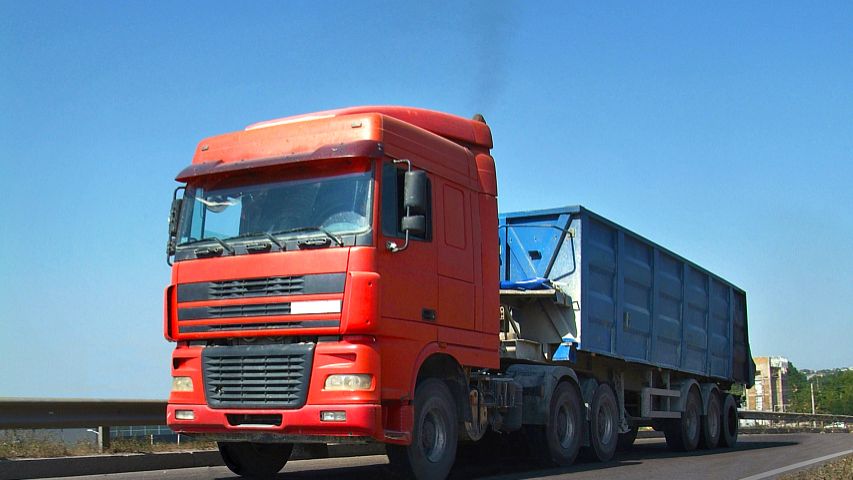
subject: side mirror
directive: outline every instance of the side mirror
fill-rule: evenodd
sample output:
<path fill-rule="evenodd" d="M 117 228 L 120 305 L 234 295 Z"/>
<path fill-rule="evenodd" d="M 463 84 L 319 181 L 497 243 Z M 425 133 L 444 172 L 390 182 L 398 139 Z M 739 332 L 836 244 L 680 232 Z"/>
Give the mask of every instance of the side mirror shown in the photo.
<path fill-rule="evenodd" d="M 416 171 L 407 171 L 404 175 L 404 206 L 407 210 L 408 215 L 418 214 L 422 215 L 426 214 L 428 200 L 427 175 L 425 171 L 420 170 Z M 405 227 L 401 228 L 405 231 Z"/>
<path fill-rule="evenodd" d="M 180 212 L 182 204 L 183 198 L 175 198 L 172 202 L 169 218 L 169 227 L 168 232 L 170 237 L 173 237 L 177 235 L 178 221 L 178 216 Z"/>
<path fill-rule="evenodd" d="M 178 187 L 174 192 L 169 217 L 167 248 L 167 263 L 171 266 L 171 257 L 175 254 L 176 250 L 178 223 L 179 217 L 182 208 L 183 198 L 177 198 L 178 191 L 182 190 L 186 187 Z"/>
<path fill-rule="evenodd" d="M 409 215 L 402 218 L 401 223 L 401 230 L 410 235 L 423 236 L 426 231 L 426 217 L 423 215 Z"/>
<path fill-rule="evenodd" d="M 386 242 L 386 248 L 392 252 L 399 252 L 405 250 L 408 246 L 411 235 L 423 236 L 427 231 L 427 222 L 426 215 L 430 201 L 429 196 L 428 177 L 426 171 L 413 171 L 411 161 L 406 159 L 397 159 L 392 162 L 398 164 L 403 163 L 407 164 L 408 168 L 404 175 L 403 193 L 403 206 L 407 214 L 401 220 L 400 228 L 405 234 L 405 243 L 401 246 L 390 240 Z"/>

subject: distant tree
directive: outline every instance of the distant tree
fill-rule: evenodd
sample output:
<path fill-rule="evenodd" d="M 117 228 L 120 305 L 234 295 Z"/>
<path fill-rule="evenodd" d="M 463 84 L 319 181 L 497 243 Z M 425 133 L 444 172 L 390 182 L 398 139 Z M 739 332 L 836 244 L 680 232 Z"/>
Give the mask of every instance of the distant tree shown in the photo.
<path fill-rule="evenodd" d="M 815 391 L 816 409 L 818 413 L 827 413 L 841 415 L 853 415 L 853 371 L 837 371 L 825 375 L 820 378 L 819 386 L 815 384 Z"/>
<path fill-rule="evenodd" d="M 809 382 L 805 374 L 801 372 L 795 367 L 793 363 L 789 363 L 788 367 L 787 382 L 787 390 L 789 402 L 787 410 L 791 412 L 806 413 L 811 413 L 811 403 Z"/>

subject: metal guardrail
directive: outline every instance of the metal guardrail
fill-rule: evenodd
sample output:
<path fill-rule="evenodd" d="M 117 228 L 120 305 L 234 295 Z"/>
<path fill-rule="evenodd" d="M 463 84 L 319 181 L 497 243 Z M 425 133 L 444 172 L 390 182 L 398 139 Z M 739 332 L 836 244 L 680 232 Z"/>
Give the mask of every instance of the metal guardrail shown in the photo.
<path fill-rule="evenodd" d="M 124 426 L 165 425 L 166 400 L 117 400 L 18 398 L 0 398 L 0 429 L 84 428 L 98 426 Z M 788 422 L 853 423 L 853 415 L 814 414 L 739 410 L 739 418 L 743 419 Z"/>
<path fill-rule="evenodd" d="M 81 428 L 99 426 L 122 426 L 165 425 L 167 401 L 155 400 L 115 400 L 69 399 L 15 398 L 0 398 L 0 429 Z"/>
<path fill-rule="evenodd" d="M 0 429 L 84 428 L 98 426 L 124 426 L 165 425 L 166 400 L 113 400 L 79 399 L 7 398 L 0 398 Z M 739 410 L 739 418 L 743 419 L 788 422 L 853 423 L 853 415 L 814 414 Z"/>
<path fill-rule="evenodd" d="M 800 413 L 778 412 L 767 412 L 759 410 L 738 410 L 738 417 L 742 420 L 763 420 L 771 422 L 785 423 L 789 424 L 794 423 L 809 423 L 825 425 L 839 423 L 843 423 L 847 425 L 853 425 L 853 415 L 832 415 L 820 413 Z"/>
<path fill-rule="evenodd" d="M 849 415 L 815 414 L 780 412 L 756 411 L 750 410 L 741 410 L 737 413 L 740 419 L 751 420 L 765 420 L 778 422 L 793 423 L 805 422 L 830 423 L 840 423 L 853 424 L 853 416 Z"/>
<path fill-rule="evenodd" d="M 110 426 L 133 426 L 166 425 L 166 401 L 158 400 L 120 400 L 74 399 L 12 398 L 0 398 L 0 429 L 39 429 L 62 428 L 86 428 L 97 427 L 98 443 L 98 451 L 102 453 L 110 447 Z"/>

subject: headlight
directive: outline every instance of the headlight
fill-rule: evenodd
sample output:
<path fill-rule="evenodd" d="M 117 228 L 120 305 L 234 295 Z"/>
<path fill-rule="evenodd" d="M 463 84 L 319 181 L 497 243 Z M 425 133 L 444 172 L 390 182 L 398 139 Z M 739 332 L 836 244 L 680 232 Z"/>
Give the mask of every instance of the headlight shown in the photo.
<path fill-rule="evenodd" d="M 191 377 L 183 376 L 173 377 L 172 387 L 172 391 L 177 392 L 193 392 L 193 383 Z"/>
<path fill-rule="evenodd" d="M 368 374 L 334 374 L 326 378 L 324 389 L 326 390 L 337 391 L 345 391 L 368 390 L 371 388 L 372 380 L 372 375 Z"/>

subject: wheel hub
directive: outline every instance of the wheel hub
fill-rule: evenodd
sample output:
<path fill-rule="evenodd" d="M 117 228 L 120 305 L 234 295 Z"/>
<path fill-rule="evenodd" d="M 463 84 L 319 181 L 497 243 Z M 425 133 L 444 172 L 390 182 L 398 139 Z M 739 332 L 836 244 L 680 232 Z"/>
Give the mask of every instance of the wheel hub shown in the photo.
<path fill-rule="evenodd" d="M 564 448 L 569 448 L 573 440 L 575 427 L 572 415 L 568 411 L 566 405 L 561 405 L 558 411 L 556 419 L 557 419 L 556 424 L 558 428 L 557 433 L 559 443 Z"/>
<path fill-rule="evenodd" d="M 444 418 L 432 409 L 425 415 L 422 427 L 422 441 L 421 443 L 425 457 L 432 462 L 438 462 L 442 456 L 447 444 L 447 426 Z"/>
<path fill-rule="evenodd" d="M 598 411 L 597 420 L 597 429 L 598 437 L 603 444 L 609 444 L 614 433 L 613 418 L 605 408 Z"/>

